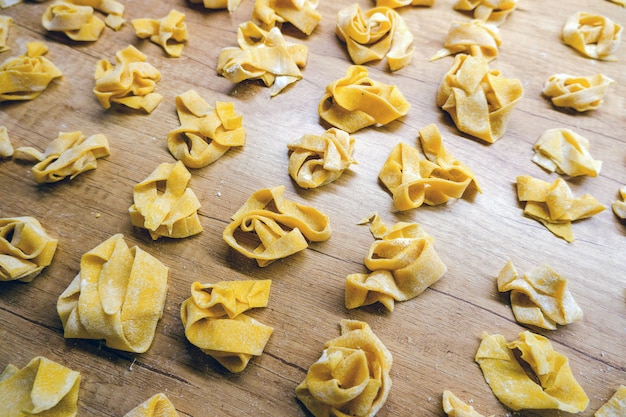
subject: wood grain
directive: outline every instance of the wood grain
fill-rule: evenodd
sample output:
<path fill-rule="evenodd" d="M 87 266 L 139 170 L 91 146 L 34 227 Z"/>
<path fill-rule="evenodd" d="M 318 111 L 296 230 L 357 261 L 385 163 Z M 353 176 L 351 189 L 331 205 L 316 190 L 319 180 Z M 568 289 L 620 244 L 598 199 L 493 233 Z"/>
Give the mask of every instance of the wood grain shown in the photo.
<path fill-rule="evenodd" d="M 14 146 L 32 146 L 43 150 L 62 130 L 107 134 L 112 155 L 99 161 L 97 169 L 53 185 L 36 185 L 29 166 L 9 159 L 0 161 L 0 217 L 32 215 L 60 242 L 52 264 L 31 283 L 0 283 L 0 368 L 12 363 L 22 367 L 35 355 L 44 355 L 82 373 L 79 416 L 121 416 L 156 392 L 165 392 L 182 416 L 303 416 L 308 414 L 295 398 L 295 389 L 328 340 L 338 335 L 342 317 L 366 321 L 394 355 L 392 393 L 378 416 L 441 416 L 441 391 L 450 389 L 485 415 L 509 415 L 490 390 L 473 358 L 482 332 L 500 333 L 510 340 L 526 329 L 515 322 L 506 299 L 496 291 L 495 276 L 509 258 L 524 272 L 546 262 L 570 280 L 571 291 L 584 312 L 584 320 L 554 331 L 532 330 L 549 337 L 556 349 L 568 356 L 575 375 L 591 400 L 583 416 L 591 416 L 626 380 L 626 228 L 609 209 L 626 179 L 626 45 L 621 45 L 616 62 L 591 61 L 560 42 L 560 32 L 566 17 L 580 9 L 605 15 L 625 25 L 626 9 L 609 2 L 520 0 L 520 6 L 501 28 L 502 47 L 491 67 L 522 82 L 526 94 L 513 113 L 505 137 L 490 146 L 461 134 L 434 102 L 438 85 L 453 60 L 427 61 L 441 46 L 450 22 L 470 18 L 452 9 L 453 0 L 438 0 L 432 8 L 407 7 L 399 10 L 415 37 L 416 53 L 410 66 L 391 74 L 383 61 L 368 65 L 371 78 L 397 86 L 412 105 L 408 115 L 388 125 L 356 132 L 355 164 L 338 181 L 316 190 L 300 190 L 287 175 L 287 144 L 307 133 L 319 134 L 327 128 L 318 118 L 317 105 L 326 85 L 343 76 L 351 61 L 334 31 L 337 12 L 351 1 L 321 1 L 322 22 L 311 36 L 305 37 L 286 25 L 283 32 L 291 41 L 304 43 L 310 51 L 303 79 L 272 99 L 267 88 L 253 81 L 234 85 L 215 73 L 220 49 L 236 45 L 236 25 L 250 19 L 253 0 L 245 0 L 234 13 L 210 11 L 182 0 L 143 1 L 126 0 L 126 24 L 117 33 L 107 28 L 97 42 L 81 44 L 44 30 L 39 20 L 48 4 L 26 2 L 1 11 L 15 20 L 8 35 L 11 50 L 0 55 L 2 59 L 24 53 L 26 41 L 40 40 L 50 47 L 49 57 L 65 74 L 35 101 L 0 104 L 0 125 L 6 126 Z M 78 272 L 81 255 L 116 233 L 123 233 L 130 246 L 138 245 L 171 267 L 166 307 L 151 349 L 142 355 L 111 350 L 97 341 L 65 340 L 55 306 L 57 298 Z M 162 162 L 174 162 L 164 141 L 168 132 L 179 126 L 173 99 L 193 87 L 209 102 L 233 100 L 248 133 L 245 147 L 231 150 L 211 166 L 192 171 L 191 186 L 201 202 L 202 234 L 186 239 L 152 241 L 146 232 L 132 227 L 128 214 L 133 187 Z M 239 279 L 273 279 L 269 307 L 252 311 L 251 316 L 275 329 L 263 355 L 252 360 L 243 374 L 230 374 L 186 341 L 180 319 L 180 305 L 190 294 L 190 283 Z M 448 268 L 446 275 L 418 298 L 398 304 L 392 314 L 377 306 L 347 311 L 344 306 L 344 281 L 347 274 L 366 271 L 362 263 L 372 241 L 369 229 L 356 222 L 377 211 L 386 223 L 409 220 L 421 224 L 435 239 L 435 247 Z M 592 155 L 604 163 L 600 177 L 568 180 L 575 195 L 590 193 L 608 208 L 602 213 L 574 224 L 575 242 L 559 240 L 539 223 L 523 216 L 515 191 L 515 176 L 526 174 L 549 181 L 557 179 L 531 162 L 533 144 L 546 129 L 566 126 L 590 139 Z M 231 216 L 254 190 L 285 184 L 287 197 L 320 209 L 331 218 L 332 239 L 264 268 L 232 251 L 220 237 Z M 484 192 L 471 198 L 405 212 L 395 210 L 390 196 L 376 176 L 395 143 L 416 144 L 418 129 L 436 122 L 451 153 L 473 169 Z M 115 53 L 130 44 L 138 46 L 163 76 L 156 89 L 165 99 L 152 114 L 100 107 L 92 92 L 94 67 L 99 59 L 114 60 Z M 615 80 L 600 109 L 582 115 L 555 109 L 541 93 L 545 79 L 556 72 L 591 75 L 601 72 Z M 132 18 L 165 16 L 173 7 L 185 13 L 190 36 L 181 58 L 167 58 L 160 47 L 137 38 L 129 22 Z M 558 416 L 559 412 L 520 412 L 524 415 Z M 362 9 L 374 4 L 361 2 Z"/>

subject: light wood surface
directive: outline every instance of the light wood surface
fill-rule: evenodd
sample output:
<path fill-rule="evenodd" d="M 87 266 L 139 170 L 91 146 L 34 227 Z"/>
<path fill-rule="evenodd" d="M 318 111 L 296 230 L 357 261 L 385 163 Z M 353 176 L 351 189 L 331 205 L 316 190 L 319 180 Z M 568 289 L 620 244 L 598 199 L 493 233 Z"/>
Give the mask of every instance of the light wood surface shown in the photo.
<path fill-rule="evenodd" d="M 338 335 L 341 318 L 365 320 L 393 354 L 392 391 L 379 416 L 441 416 L 441 391 L 448 389 L 486 415 L 509 415 L 487 386 L 474 357 L 482 332 L 501 333 L 510 341 L 526 328 L 516 323 L 506 298 L 497 292 L 494 278 L 509 258 L 524 273 L 545 262 L 569 279 L 570 289 L 585 315 L 582 321 L 551 331 L 532 330 L 549 337 L 555 349 L 568 356 L 575 376 L 591 400 L 583 416 L 591 416 L 626 380 L 626 227 L 609 208 L 626 180 L 626 44 L 618 50 L 616 63 L 586 59 L 559 40 L 566 17 L 580 10 L 598 13 L 626 25 L 626 10 L 610 2 L 520 0 L 518 8 L 500 29 L 503 41 L 498 58 L 489 64 L 508 77 L 521 79 L 526 94 L 513 113 L 505 136 L 492 146 L 464 136 L 435 104 L 436 89 L 453 59 L 428 60 L 441 46 L 451 21 L 470 18 L 452 9 L 453 0 L 437 0 L 432 8 L 408 7 L 399 10 L 415 37 L 416 53 L 410 66 L 391 74 L 384 61 L 368 65 L 371 78 L 397 86 L 411 104 L 410 114 L 386 126 L 356 132 L 355 164 L 338 181 L 315 190 L 300 190 L 287 173 L 287 144 L 306 134 L 320 134 L 327 128 L 318 117 L 317 106 L 327 84 L 344 75 L 350 59 L 334 32 L 337 12 L 352 2 L 321 0 L 322 22 L 308 38 L 285 25 L 287 39 L 305 44 L 310 52 L 302 80 L 272 99 L 268 89 L 255 81 L 234 85 L 215 72 L 220 49 L 236 45 L 236 25 L 250 19 L 253 0 L 244 0 L 235 12 L 211 11 L 182 0 L 126 0 L 125 24 L 118 33 L 107 28 L 96 43 L 75 43 L 44 30 L 39 20 L 49 3 L 26 2 L 1 11 L 14 19 L 2 60 L 24 53 L 26 41 L 41 40 L 51 48 L 48 56 L 64 73 L 35 101 L 0 104 L 0 125 L 6 126 L 14 146 L 33 146 L 42 150 L 62 131 L 80 130 L 85 134 L 105 133 L 111 145 L 111 156 L 99 160 L 97 169 L 53 185 L 36 185 L 29 164 L 0 160 L 0 217 L 34 215 L 60 243 L 52 264 L 31 283 L 0 283 L 0 369 L 10 363 L 21 367 L 40 354 L 81 372 L 79 416 L 121 416 L 155 393 L 165 392 L 182 416 L 307 416 L 293 392 L 328 340 Z M 111 350 L 97 341 L 65 340 L 55 301 L 78 272 L 81 255 L 116 233 L 123 233 L 129 245 L 142 247 L 169 267 L 169 293 L 153 345 L 144 355 Z M 233 101 L 247 131 L 246 146 L 231 150 L 211 166 L 192 171 L 191 186 L 201 202 L 202 233 L 192 238 L 151 240 L 147 232 L 132 227 L 128 213 L 134 185 L 148 176 L 160 162 L 174 162 L 164 139 L 179 124 L 174 105 L 175 96 L 194 88 L 208 102 Z M 249 315 L 275 329 L 262 356 L 253 359 L 242 374 L 230 374 L 186 340 L 179 313 L 181 303 L 190 295 L 190 283 L 242 279 L 273 279 L 268 308 L 252 310 Z M 376 211 L 389 226 L 397 221 L 419 222 L 435 239 L 435 248 L 449 269 L 443 278 L 417 298 L 397 305 L 391 314 L 378 305 L 349 311 L 344 306 L 344 285 L 347 274 L 367 271 L 362 263 L 373 239 L 367 227 L 356 223 Z M 574 224 L 575 242 L 567 243 L 524 215 L 516 197 L 515 176 L 526 174 L 549 181 L 557 179 L 531 162 L 533 144 L 546 129 L 568 127 L 589 139 L 593 157 L 604 162 L 600 177 L 567 180 L 575 195 L 590 193 L 608 208 L 602 213 Z M 287 198 L 319 208 L 331 218 L 332 238 L 264 268 L 232 251 L 221 238 L 230 217 L 255 190 L 284 184 Z M 473 169 L 484 193 L 443 205 L 398 212 L 376 176 L 395 143 L 416 144 L 418 129 L 436 122 L 451 153 Z M 156 89 L 165 99 L 152 114 L 100 107 L 93 93 L 95 63 L 103 58 L 113 62 L 115 53 L 130 44 L 137 46 L 163 75 Z M 592 75 L 601 72 L 615 80 L 600 108 L 584 115 L 555 109 L 541 93 L 545 80 L 554 73 Z M 129 20 L 139 17 L 164 17 L 173 7 L 185 13 L 190 36 L 181 58 L 168 58 L 160 47 L 136 37 Z M 522 412 L 518 415 L 564 416 L 564 412 Z M 373 6 L 373 2 L 360 1 L 363 10 Z"/>

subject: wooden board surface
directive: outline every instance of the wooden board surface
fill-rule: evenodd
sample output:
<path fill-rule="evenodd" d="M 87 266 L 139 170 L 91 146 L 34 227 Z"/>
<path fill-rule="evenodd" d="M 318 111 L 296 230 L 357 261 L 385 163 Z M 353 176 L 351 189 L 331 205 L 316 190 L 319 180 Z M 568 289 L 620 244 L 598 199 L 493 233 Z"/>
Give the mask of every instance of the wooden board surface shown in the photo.
<path fill-rule="evenodd" d="M 311 364 L 317 360 L 326 341 L 338 335 L 341 318 L 365 320 L 393 354 L 392 392 L 378 416 L 442 416 L 441 393 L 448 388 L 485 415 L 507 415 L 507 410 L 496 400 L 473 359 L 482 333 L 501 333 L 510 341 L 526 328 L 516 323 L 506 299 L 496 291 L 495 277 L 509 258 L 524 273 L 546 262 L 569 280 L 570 289 L 584 313 L 583 320 L 554 331 L 533 330 L 550 338 L 556 350 L 568 355 L 574 374 L 591 400 L 583 416 L 591 416 L 626 380 L 626 227 L 609 209 L 626 179 L 626 44 L 618 50 L 616 63 L 586 59 L 559 40 L 566 17 L 581 10 L 602 14 L 626 25 L 626 9 L 609 2 L 520 0 L 519 7 L 502 27 L 500 56 L 490 64 L 505 76 L 521 80 L 526 94 L 513 112 L 505 137 L 491 145 L 464 136 L 435 104 L 436 91 L 453 58 L 427 61 L 441 46 L 451 21 L 470 18 L 452 9 L 453 0 L 437 0 L 432 8 L 407 7 L 399 10 L 415 36 L 416 53 L 410 66 L 391 74 L 384 61 L 368 65 L 372 79 L 397 86 L 412 105 L 408 115 L 384 127 L 365 129 L 355 133 L 357 162 L 336 182 L 315 190 L 300 190 L 287 173 L 287 144 L 306 134 L 320 134 L 327 128 L 318 117 L 317 106 L 327 84 L 343 76 L 351 61 L 335 33 L 336 12 L 352 3 L 346 0 L 320 2 L 321 24 L 306 38 L 292 28 L 283 28 L 288 40 L 305 44 L 310 52 L 303 79 L 274 98 L 257 81 L 234 85 L 215 72 L 220 49 L 236 45 L 237 25 L 250 19 L 253 1 L 245 0 L 234 13 L 207 10 L 182 0 L 147 1 L 125 0 L 127 22 L 118 33 L 107 28 L 96 43 L 76 43 L 45 31 L 39 21 L 48 3 L 23 3 L 1 11 L 14 19 L 3 59 L 24 53 L 26 42 L 40 40 L 51 48 L 47 56 L 64 74 L 34 101 L 0 104 L 0 125 L 6 126 L 14 146 L 43 148 L 62 131 L 81 130 L 85 135 L 104 133 L 110 141 L 111 155 L 98 161 L 97 169 L 53 185 L 36 185 L 29 164 L 0 160 L 0 217 L 34 215 L 59 242 L 52 265 L 31 283 L 0 283 L 0 369 L 10 363 L 23 367 L 33 356 L 44 355 L 82 373 L 79 406 L 80 416 L 121 416 L 156 392 L 165 392 L 182 416 L 307 416 L 293 393 Z M 169 267 L 169 293 L 153 345 L 144 355 L 111 350 L 98 341 L 65 340 L 56 307 L 57 298 L 77 274 L 81 255 L 116 233 L 123 233 L 128 244 L 148 251 Z M 146 232 L 132 227 L 128 213 L 134 185 L 147 177 L 160 162 L 175 162 L 166 147 L 165 135 L 179 126 L 174 97 L 193 88 L 208 102 L 233 101 L 248 133 L 244 148 L 233 149 L 212 165 L 192 172 L 191 186 L 201 202 L 202 234 L 186 239 L 152 241 Z M 231 375 L 186 340 L 179 313 L 181 303 L 190 295 L 190 283 L 242 279 L 273 279 L 269 307 L 249 312 L 252 317 L 275 328 L 263 355 L 252 360 L 244 372 Z M 420 223 L 435 239 L 435 248 L 449 269 L 445 276 L 417 298 L 397 305 L 392 314 L 378 306 L 347 311 L 344 305 L 345 276 L 366 270 L 362 262 L 373 240 L 369 230 L 356 222 L 376 211 L 388 225 L 400 220 Z M 599 177 L 567 180 L 575 195 L 590 193 L 608 208 L 602 213 L 574 224 L 575 242 L 567 243 L 524 215 L 516 196 L 515 177 L 527 174 L 550 182 L 558 178 L 532 163 L 533 145 L 546 129 L 567 127 L 590 139 L 592 156 L 604 162 Z M 329 241 L 311 244 L 307 250 L 264 268 L 232 251 L 220 237 L 231 216 L 255 190 L 284 184 L 287 197 L 320 209 L 329 216 L 333 232 Z M 418 129 L 436 122 L 451 153 L 473 169 L 484 193 L 443 205 L 398 212 L 376 176 L 396 143 L 415 145 Z M 92 92 L 94 67 L 99 59 L 114 61 L 114 54 L 130 44 L 137 46 L 163 75 L 156 91 L 165 97 L 153 114 L 102 108 Z M 592 75 L 601 72 L 615 80 L 599 110 L 581 114 L 555 109 L 541 93 L 545 80 L 554 73 Z M 168 58 L 157 45 L 137 38 L 129 22 L 133 18 L 165 16 L 173 7 L 185 13 L 190 36 L 181 58 Z M 524 415 L 558 416 L 558 412 L 520 412 Z M 361 1 L 362 9 L 374 4 Z"/>

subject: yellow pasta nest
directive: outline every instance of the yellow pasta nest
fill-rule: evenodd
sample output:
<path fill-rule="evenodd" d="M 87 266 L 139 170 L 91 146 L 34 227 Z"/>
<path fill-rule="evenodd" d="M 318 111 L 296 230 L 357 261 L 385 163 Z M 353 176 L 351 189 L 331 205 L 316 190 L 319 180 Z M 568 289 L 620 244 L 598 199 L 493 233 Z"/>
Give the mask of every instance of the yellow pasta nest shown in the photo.
<path fill-rule="evenodd" d="M 71 39 L 75 41 L 96 41 L 103 31 L 105 24 L 116 30 L 120 29 L 124 21 L 123 17 L 124 9 L 124 5 L 114 0 L 62 0 L 54 3 L 49 6 L 44 13 L 41 20 L 44 28 L 49 31 L 57 31 L 62 32 Z M 104 22 L 94 15 L 94 9 L 107 14 Z"/>
<path fill-rule="evenodd" d="M 301 137 L 297 142 L 288 144 L 289 154 L 289 163 L 288 170 L 292 179 L 302 188 L 316 188 L 337 180 L 350 165 L 357 162 L 352 158 L 355 139 L 347 133 L 339 129 L 331 128 L 324 132 L 321 136 L 308 134 Z"/>
<path fill-rule="evenodd" d="M 201 168 L 213 163 L 234 146 L 243 146 L 245 142 L 246 132 L 242 125 L 242 116 L 236 114 L 233 102 L 216 102 L 215 107 L 211 106 L 194 90 L 190 90 L 185 93 L 176 97 L 176 107 L 181 126 L 168 134 L 167 139 L 168 148 L 174 157 L 183 162 L 188 168 Z"/>
<path fill-rule="evenodd" d="M 489 335 L 484 333 L 475 358 L 481 369 L 485 379 L 496 397 L 507 407 L 515 411 L 525 409 L 555 409 L 571 413 L 583 412 L 588 405 L 589 399 L 574 377 L 566 356 L 553 350 L 550 341 L 545 337 L 526 331 L 519 334 L 519 339 L 508 343 L 502 335 Z M 531 369 L 538 382 L 526 373 L 525 367 Z M 515 350 L 521 353 L 521 364 L 516 357 Z"/>
<path fill-rule="evenodd" d="M 419 131 L 419 137 L 426 159 L 422 158 L 418 150 L 404 143 L 400 143 L 395 146 L 379 173 L 379 179 L 392 194 L 394 205 L 397 209 L 403 211 L 419 207 L 424 203 L 430 205 L 444 204 L 452 198 L 462 198 L 471 185 L 476 191 L 481 192 L 474 174 L 471 169 L 452 156 L 443 145 L 443 140 L 439 131 L 435 124 L 430 124 Z"/>
<path fill-rule="evenodd" d="M 407 114 L 411 106 L 397 87 L 376 81 L 368 77 L 368 69 L 362 66 L 354 65 L 348 68 L 345 77 L 337 80 L 328 85 L 318 107 L 318 112 L 321 118 L 331 125 L 349 133 L 353 133 L 363 128 L 375 125 L 385 125 Z"/>
<path fill-rule="evenodd" d="M 148 399 L 124 415 L 123 417 L 180 417 L 174 406 L 164 393 L 158 393 Z"/>
<path fill-rule="evenodd" d="M 376 7 L 387 7 L 395 9 L 407 6 L 420 6 L 429 7 L 434 6 L 435 0 L 376 0 Z"/>
<path fill-rule="evenodd" d="M 95 82 L 94 93 L 102 106 L 106 109 L 110 108 L 112 103 L 117 103 L 133 109 L 141 109 L 149 113 L 153 111 L 162 100 L 162 96 L 154 91 L 157 83 L 160 79 L 160 72 L 153 66 L 146 61 L 147 56 L 130 44 L 129 46 L 116 53 L 116 65 L 114 66 L 107 60 L 100 60 L 97 64 L 94 76 Z"/>
<path fill-rule="evenodd" d="M 551 183 L 534 178 L 530 176 L 517 176 L 517 188 L 518 200 L 525 203 L 524 214 L 540 222 L 555 235 L 569 242 L 574 240 L 571 222 L 590 217 L 604 210 L 606 208 L 588 193 L 575 199 L 571 190 L 565 181 L 560 178 Z"/>
<path fill-rule="evenodd" d="M 567 286 L 567 279 L 545 264 L 527 273 L 520 277 L 512 262 L 508 261 L 498 275 L 497 280 L 498 292 L 510 292 L 510 300 L 514 316 L 518 322 L 550 330 L 556 330 L 557 325 L 566 325 L 582 319 L 583 313 L 573 297 Z"/>
<path fill-rule="evenodd" d="M 410 63 L 415 49 L 412 45 L 413 37 L 404 20 L 394 9 L 387 7 L 376 7 L 363 12 L 359 5 L 355 3 L 339 11 L 337 20 L 336 33 L 339 39 L 346 43 L 349 54 L 353 63 L 359 65 L 386 57 L 391 71 L 399 70 Z"/>
<path fill-rule="evenodd" d="M 77 415 L 78 409 L 78 400 L 81 377 L 80 373 L 39 355 L 32 359 L 24 368 L 20 369 L 14 365 L 10 364 L 0 374 L 0 416 L 24 416 L 73 417 Z"/>
<path fill-rule="evenodd" d="M 52 141 L 43 153 L 31 147 L 20 147 L 15 150 L 14 159 L 38 161 L 31 169 L 36 183 L 52 183 L 60 181 L 68 177 L 72 179 L 84 172 L 95 169 L 97 165 L 97 158 L 107 157 L 110 153 L 108 140 L 104 134 L 97 134 L 87 137 L 79 131 L 60 132 L 57 138 Z"/>
<path fill-rule="evenodd" d="M 232 373 L 243 372 L 252 357 L 261 355 L 272 333 L 273 329 L 244 314 L 249 309 L 267 306 L 271 284 L 271 280 L 248 280 L 241 281 L 219 282 L 215 284 L 202 284 L 198 282 L 194 282 L 191 287 L 191 297 L 184 301 L 181 307 L 181 318 L 187 339 L 205 353 L 213 358 Z"/>
<path fill-rule="evenodd" d="M 9 30 L 11 23 L 12 25 L 13 19 L 8 16 L 0 15 L 0 52 L 4 52 L 10 49 L 7 44 Z"/>
<path fill-rule="evenodd" d="M 620 46 L 621 40 L 622 26 L 616 23 L 607 17 L 590 13 L 582 12 L 577 12 L 569 17 L 564 25 L 562 32 L 563 42 L 587 57 L 600 60 L 613 61 L 617 60 L 614 54 Z"/>
<path fill-rule="evenodd" d="M 278 95 L 285 87 L 302 79 L 301 69 L 305 66 L 308 55 L 308 49 L 305 45 L 288 43 L 279 29 L 275 27 L 266 32 L 252 22 L 247 22 L 239 25 L 237 38 L 239 47 L 230 47 L 222 49 L 219 56 L 217 68 L 217 73 L 234 83 L 239 83 L 245 80 L 260 79 L 270 90 L 270 96 Z"/>
<path fill-rule="evenodd" d="M 499 48 L 501 44 L 501 40 L 498 27 L 494 25 L 486 23 L 481 20 L 476 19 L 466 22 L 452 22 L 444 43 L 444 48 L 441 49 L 429 60 L 434 61 L 450 55 L 461 53 L 483 58 L 487 61 L 491 61 L 497 57 Z"/>
<path fill-rule="evenodd" d="M 285 186 L 278 186 L 273 188 L 267 188 L 254 192 L 232 217 L 232 221 L 223 232 L 223 238 L 229 246 L 250 259 L 255 259 L 260 267 L 266 266 L 273 262 L 308 248 L 308 241 L 319 242 L 329 239 L 331 234 L 329 218 L 317 209 L 288 200 L 284 196 Z"/>
<path fill-rule="evenodd" d="M 317 26 L 321 20 L 321 14 L 316 10 L 319 4 L 319 0 L 256 0 L 254 6 L 252 17 L 252 21 L 264 30 L 269 30 L 287 21 L 307 36 L 311 34 Z"/>
<path fill-rule="evenodd" d="M 40 42 L 30 42 L 26 44 L 27 50 L 25 54 L 20 56 L 9 59 L 0 66 L 0 102 L 7 101 L 30 100 L 34 99 L 40 95 L 48 86 L 53 79 L 61 77 L 62 73 L 52 62 L 44 57 L 48 50 L 47 46 Z"/>
<path fill-rule="evenodd" d="M 56 250 L 58 241 L 48 235 L 39 221 L 29 216 L 9 218 L 0 218 L 0 281 L 7 281 L 18 280 L 24 282 L 30 282 L 41 273 L 43 269 L 51 264 Z"/>
<path fill-rule="evenodd" d="M 79 273 L 57 300 L 57 310 L 63 325 L 65 338 L 74 338 L 104 340 L 108 347 L 129 352 L 142 353 L 148 350 L 154 338 L 157 324 L 162 314 L 167 291 L 168 268 L 157 259 L 138 247 L 129 248 L 121 234 L 116 234 L 86 253 L 81 257 Z"/>
<path fill-rule="evenodd" d="M 341 323 L 341 335 L 327 342 L 321 356 L 317 362 L 311 365 L 304 380 L 296 388 L 296 396 L 315 417 L 338 416 L 372 417 L 382 408 L 388 397 L 392 383 L 390 375 L 393 359 L 390 352 L 365 322 L 343 319 Z"/>
<path fill-rule="evenodd" d="M 444 412 L 450 417 L 485 417 L 479 413 L 471 406 L 463 402 L 450 391 L 448 390 L 444 390 L 442 398 L 442 404 Z"/>
<path fill-rule="evenodd" d="M 619 191 L 620 199 L 615 200 L 612 205 L 612 209 L 616 216 L 623 220 L 626 220 L 626 185 L 620 188 Z"/>
<path fill-rule="evenodd" d="M 583 112 L 597 109 L 604 100 L 604 96 L 608 88 L 615 81 L 610 78 L 602 74 L 588 77 L 577 76 L 573 76 L 566 74 L 553 74 L 546 82 L 543 90 L 543 94 L 550 98 L 555 107 L 571 108 L 579 112 Z"/>
<path fill-rule="evenodd" d="M 461 11 L 472 11 L 474 18 L 500 26 L 505 22 L 508 17 L 516 8 L 517 4 L 517 0 L 459 0 L 454 4 L 453 9 Z"/>
<path fill-rule="evenodd" d="M 590 145 L 588 140 L 582 136 L 566 128 L 552 129 L 545 131 L 534 146 L 535 154 L 531 160 L 551 173 L 555 172 L 573 177 L 585 175 L 595 177 L 599 174 L 602 166 L 602 162 L 598 160 L 594 160 L 589 151 Z"/>
<path fill-rule="evenodd" d="M 231 13 L 235 11 L 241 2 L 241 0 L 190 0 L 190 3 L 195 4 L 202 4 L 205 8 L 210 9 L 227 9 Z"/>
<path fill-rule="evenodd" d="M 457 54 L 452 68 L 447 72 L 439 87 L 436 100 L 437 105 L 450 114 L 457 128 L 461 131 L 490 143 L 494 142 L 504 135 L 509 118 L 515 106 L 521 99 L 523 95 L 523 88 L 520 80 L 501 77 L 500 71 L 490 69 L 487 62 L 483 58 L 462 54 Z"/>
<path fill-rule="evenodd" d="M 14 149 L 8 134 L 8 129 L 4 126 L 0 126 L 0 158 L 11 158 L 14 154 Z"/>
<path fill-rule="evenodd" d="M 618 417 L 626 415 L 626 385 L 620 385 L 614 395 L 599 409 L 594 413 L 594 417 Z"/>
<path fill-rule="evenodd" d="M 388 311 L 393 311 L 395 301 L 405 301 L 416 297 L 445 274 L 447 268 L 438 255 L 434 248 L 434 238 L 424 231 L 422 227 L 416 223 L 397 222 L 389 231 L 377 214 L 370 219 L 366 219 L 362 223 L 371 222 L 371 231 L 375 238 L 365 259 L 364 264 L 371 272 L 367 274 L 358 273 L 348 275 L 346 279 L 345 304 L 346 308 L 351 309 L 380 302 Z"/>
<path fill-rule="evenodd" d="M 137 19 L 133 19 L 131 22 L 137 36 L 143 39 L 149 38 L 154 43 L 161 46 L 169 56 L 176 57 L 180 57 L 185 43 L 188 39 L 188 32 L 187 27 L 184 21 L 186 15 L 176 10 L 171 10 L 166 17 L 158 19 L 143 18 Z"/>
<path fill-rule="evenodd" d="M 203 230 L 199 220 L 198 211 L 200 203 L 192 189 L 188 187 L 191 175 L 182 162 L 178 161 L 174 164 L 162 163 L 143 181 L 135 185 L 133 190 L 134 204 L 128 209 L 133 226 L 147 229 L 154 241 L 160 237 L 183 238 L 198 234 Z"/>

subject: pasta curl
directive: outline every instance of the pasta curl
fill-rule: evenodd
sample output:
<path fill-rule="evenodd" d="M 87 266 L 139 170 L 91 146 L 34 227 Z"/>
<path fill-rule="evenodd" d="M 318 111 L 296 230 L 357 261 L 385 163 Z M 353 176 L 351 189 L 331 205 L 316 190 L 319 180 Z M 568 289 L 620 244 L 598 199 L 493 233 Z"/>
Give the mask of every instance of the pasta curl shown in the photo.
<path fill-rule="evenodd" d="M 606 92 L 609 86 L 616 81 L 602 74 L 598 74 L 590 77 L 581 77 L 564 74 L 555 74 L 550 76 L 544 85 L 543 94 L 551 99 L 554 106 L 559 107 L 571 108 L 579 112 L 583 112 L 597 109 L 603 101 Z"/>
<path fill-rule="evenodd" d="M 164 393 L 159 393 L 151 397 L 135 408 L 124 415 L 124 417 L 180 417 L 174 406 Z"/>
<path fill-rule="evenodd" d="M 321 20 L 321 14 L 316 10 L 319 4 L 319 0 L 256 0 L 254 6 L 252 17 L 252 21 L 264 30 L 268 30 L 285 22 L 290 23 L 307 36 L 311 34 L 317 26 Z"/>
<path fill-rule="evenodd" d="M 161 46 L 169 56 L 176 57 L 180 57 L 184 46 L 184 42 L 188 40 L 188 32 L 187 27 L 184 21 L 186 15 L 176 10 L 171 10 L 166 17 L 158 19 L 143 18 L 139 19 L 133 19 L 131 23 L 135 30 L 136 35 L 140 38 L 144 39 L 148 38 L 156 44 Z"/>
<path fill-rule="evenodd" d="M 593 59 L 609 61 L 616 61 L 617 59 L 614 55 L 621 43 L 622 26 L 616 23 L 608 17 L 584 12 L 577 12 L 569 17 L 563 27 L 562 32 L 563 42 L 576 50 L 583 55 Z"/>

